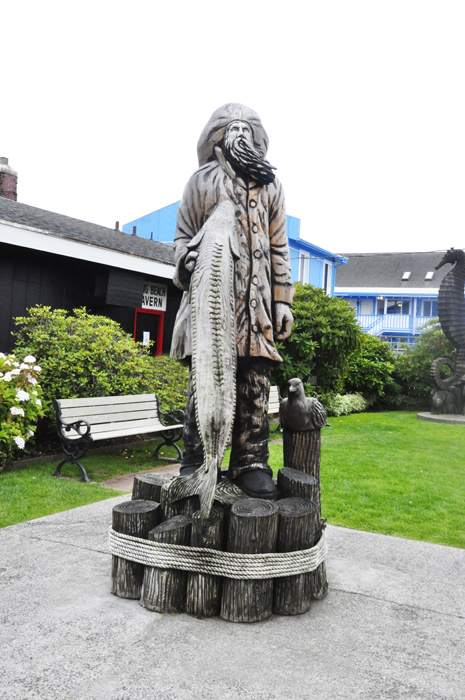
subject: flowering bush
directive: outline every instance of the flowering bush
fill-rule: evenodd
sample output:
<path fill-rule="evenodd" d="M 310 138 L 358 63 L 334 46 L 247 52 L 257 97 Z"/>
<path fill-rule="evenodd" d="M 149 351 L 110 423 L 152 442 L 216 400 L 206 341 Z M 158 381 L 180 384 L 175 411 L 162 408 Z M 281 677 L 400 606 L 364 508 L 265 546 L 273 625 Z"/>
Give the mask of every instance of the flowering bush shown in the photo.
<path fill-rule="evenodd" d="M 24 449 L 27 441 L 31 439 L 34 435 L 38 419 L 43 416 L 42 395 L 37 379 L 41 371 L 40 366 L 36 364 L 35 356 L 29 355 L 20 363 L 13 354 L 7 355 L 0 353 L 0 471 L 12 463 L 14 454 Z"/>
<path fill-rule="evenodd" d="M 320 398 L 321 402 L 324 406 L 328 416 L 335 416 L 348 415 L 357 412 L 362 412 L 367 409 L 368 403 L 360 393 L 355 393 L 351 394 L 346 394 L 342 395 L 338 394 L 327 394 Z"/>

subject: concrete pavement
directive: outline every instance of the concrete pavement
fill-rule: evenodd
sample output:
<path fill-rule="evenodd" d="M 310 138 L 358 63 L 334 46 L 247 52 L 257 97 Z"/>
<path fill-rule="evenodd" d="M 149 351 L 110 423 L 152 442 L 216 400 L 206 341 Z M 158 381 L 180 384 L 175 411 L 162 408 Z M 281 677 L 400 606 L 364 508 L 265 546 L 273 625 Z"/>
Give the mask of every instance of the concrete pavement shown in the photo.
<path fill-rule="evenodd" d="M 128 499 L 122 496 L 0 530 L 0 699 L 5 700 L 198 700 L 463 700 L 465 696 L 465 550 L 328 526 L 329 551 L 327 565 L 330 590 L 326 600 L 315 602 L 309 614 L 293 617 L 274 617 L 266 622 L 246 625 L 228 623 L 220 619 L 201 620 L 184 615 L 161 615 L 144 610 L 137 601 L 122 600 L 110 594 L 110 556 L 107 551 L 107 532 L 114 504 Z"/>

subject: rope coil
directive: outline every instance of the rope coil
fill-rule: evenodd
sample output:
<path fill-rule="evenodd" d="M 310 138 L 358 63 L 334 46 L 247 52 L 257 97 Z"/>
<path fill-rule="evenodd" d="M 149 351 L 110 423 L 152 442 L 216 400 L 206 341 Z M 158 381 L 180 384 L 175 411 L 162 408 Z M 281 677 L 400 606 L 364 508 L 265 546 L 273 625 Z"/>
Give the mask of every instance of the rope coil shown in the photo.
<path fill-rule="evenodd" d="M 325 560 L 327 549 L 325 529 L 317 545 L 309 549 L 283 553 L 245 554 L 226 552 L 210 549 L 160 543 L 127 535 L 117 532 L 110 527 L 109 534 L 109 545 L 110 553 L 119 557 L 145 565 L 165 569 L 177 569 L 238 579 L 265 579 L 296 575 L 313 571 Z"/>

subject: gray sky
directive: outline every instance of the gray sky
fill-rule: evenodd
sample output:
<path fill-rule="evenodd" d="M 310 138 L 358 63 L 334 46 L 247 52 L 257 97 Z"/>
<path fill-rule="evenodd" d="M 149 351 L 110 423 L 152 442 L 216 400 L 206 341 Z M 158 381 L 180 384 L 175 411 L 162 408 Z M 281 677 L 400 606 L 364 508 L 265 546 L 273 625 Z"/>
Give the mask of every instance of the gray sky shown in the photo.
<path fill-rule="evenodd" d="M 197 168 L 196 145 L 201 131 L 212 112 L 227 101 L 241 102 L 258 111 L 271 139 L 268 156 L 285 188 L 288 213 L 302 220 L 301 236 L 334 252 L 415 251 L 465 247 L 465 40 L 465 2 L 450 0 L 322 0 L 275 2 L 256 0 L 177 2 L 129 2 L 20 0 L 1 9 L 2 105 L 0 112 L 0 152 L 19 173 L 18 198 L 21 202 L 112 227 L 117 219 L 123 223 L 178 200 L 189 176 Z"/>

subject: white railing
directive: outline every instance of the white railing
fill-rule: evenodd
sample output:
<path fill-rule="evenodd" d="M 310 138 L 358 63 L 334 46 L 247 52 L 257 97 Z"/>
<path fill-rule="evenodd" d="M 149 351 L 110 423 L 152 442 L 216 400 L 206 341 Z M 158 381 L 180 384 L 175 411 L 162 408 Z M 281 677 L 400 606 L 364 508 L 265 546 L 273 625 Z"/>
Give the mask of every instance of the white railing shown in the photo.
<path fill-rule="evenodd" d="M 404 331 L 417 332 L 420 327 L 424 325 L 427 321 L 431 320 L 431 317 L 423 316 L 418 316 L 398 314 L 387 314 L 381 315 L 368 314 L 357 316 L 357 321 L 364 331 L 373 335 L 378 335 L 389 332 Z"/>

